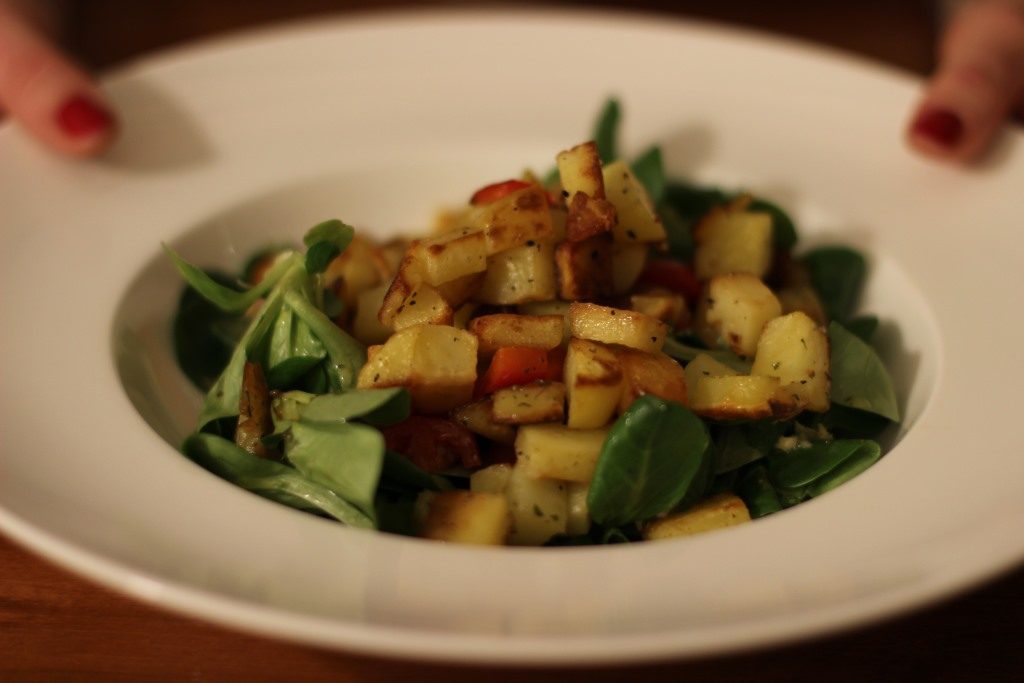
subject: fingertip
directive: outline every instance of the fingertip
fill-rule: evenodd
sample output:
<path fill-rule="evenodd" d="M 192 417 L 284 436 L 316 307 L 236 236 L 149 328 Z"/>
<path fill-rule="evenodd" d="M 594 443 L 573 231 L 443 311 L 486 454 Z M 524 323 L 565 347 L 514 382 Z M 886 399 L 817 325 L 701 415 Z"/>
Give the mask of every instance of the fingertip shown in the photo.
<path fill-rule="evenodd" d="M 60 101 L 52 117 L 61 140 L 56 145 L 60 151 L 77 156 L 92 156 L 100 153 L 108 147 L 116 137 L 119 126 L 117 118 L 112 109 L 99 97 L 93 93 L 74 93 Z"/>
<path fill-rule="evenodd" d="M 965 129 L 963 118 L 953 110 L 944 107 L 932 105 L 921 105 L 905 130 L 907 142 L 915 150 L 932 158 L 947 159 L 968 158 L 962 145 Z"/>

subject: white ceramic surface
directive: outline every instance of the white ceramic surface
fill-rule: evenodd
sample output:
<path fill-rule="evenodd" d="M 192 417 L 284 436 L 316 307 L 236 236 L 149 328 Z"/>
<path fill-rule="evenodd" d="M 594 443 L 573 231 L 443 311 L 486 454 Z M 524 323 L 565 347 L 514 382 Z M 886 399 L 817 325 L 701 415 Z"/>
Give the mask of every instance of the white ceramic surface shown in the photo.
<path fill-rule="evenodd" d="M 618 16 L 509 13 L 503 14 L 418 14 L 309 23 L 180 50 L 132 65 L 107 79 L 127 125 L 123 142 L 101 163 L 68 163 L 42 151 L 8 125 L 0 133 L 0 530 L 66 567 L 145 601 L 243 629 L 304 642 L 396 656 L 500 663 L 628 661 L 736 650 L 832 631 L 922 605 L 990 577 L 1024 558 L 1024 461 L 1016 432 L 1018 350 L 1024 347 L 1024 327 L 1008 310 L 1021 292 L 1024 250 L 1018 236 L 1024 160 L 1020 134 L 1007 135 L 986 166 L 968 171 L 914 159 L 902 146 L 899 133 L 917 86 L 909 78 L 834 54 L 719 28 Z M 625 146 L 634 152 L 660 141 L 673 173 L 760 190 L 793 211 L 808 244 L 836 239 L 868 250 L 873 270 L 864 306 L 884 317 L 884 352 L 893 366 L 908 418 L 892 452 L 861 477 L 820 499 L 749 525 L 692 539 L 630 547 L 487 550 L 455 547 L 352 530 L 281 507 L 228 485 L 184 459 L 171 445 L 189 430 L 198 398 L 172 363 L 168 321 L 181 285 L 158 251 L 164 240 L 206 265 L 235 265 L 252 248 L 334 215 L 379 235 L 424 225 L 436 207 L 529 166 L 546 170 L 556 152 L 585 138 L 597 107 L 608 93 L 622 97 Z"/>

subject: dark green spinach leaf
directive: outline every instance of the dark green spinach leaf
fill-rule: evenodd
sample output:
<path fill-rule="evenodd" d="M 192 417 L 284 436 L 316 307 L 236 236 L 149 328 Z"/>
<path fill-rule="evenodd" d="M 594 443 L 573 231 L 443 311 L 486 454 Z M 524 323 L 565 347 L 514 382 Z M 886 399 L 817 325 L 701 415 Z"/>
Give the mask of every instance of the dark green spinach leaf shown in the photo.
<path fill-rule="evenodd" d="M 835 404 L 873 413 L 895 422 L 900 420 L 898 401 L 889 374 L 873 348 L 836 322 L 832 322 L 828 329 L 830 347 L 831 401 Z"/>
<path fill-rule="evenodd" d="M 593 136 L 602 163 L 610 163 L 618 158 L 618 145 L 617 138 L 621 112 L 619 101 L 614 98 L 609 98 L 605 103 L 600 112 L 596 121 Z"/>
<path fill-rule="evenodd" d="M 664 193 L 666 182 L 665 171 L 660 147 L 654 146 L 645 151 L 631 164 L 632 170 L 637 179 L 645 188 L 652 202 L 656 206 L 660 204 Z"/>
<path fill-rule="evenodd" d="M 819 296 L 829 319 L 844 323 L 855 310 L 866 272 L 866 260 L 860 252 L 846 247 L 831 246 L 814 249 L 803 256 L 802 260 L 806 267 L 813 287 Z"/>
<path fill-rule="evenodd" d="M 784 503 L 790 505 L 818 496 L 848 481 L 875 463 L 881 456 L 881 446 L 872 440 L 837 440 L 829 442 L 815 442 L 808 446 L 797 448 L 788 452 L 778 452 L 769 459 L 769 476 Z"/>

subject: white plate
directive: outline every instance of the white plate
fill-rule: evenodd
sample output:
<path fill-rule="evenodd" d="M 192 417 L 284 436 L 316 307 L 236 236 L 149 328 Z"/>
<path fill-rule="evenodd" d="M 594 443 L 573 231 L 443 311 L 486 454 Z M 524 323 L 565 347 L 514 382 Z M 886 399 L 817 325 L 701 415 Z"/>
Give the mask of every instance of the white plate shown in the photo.
<path fill-rule="evenodd" d="M 1009 568 L 1024 556 L 1024 461 L 1015 429 L 1024 327 L 1011 309 L 1023 278 L 1019 195 L 1024 179 L 1020 134 L 1009 135 L 988 167 L 966 171 L 921 162 L 903 149 L 899 133 L 916 89 L 910 78 L 819 51 L 716 28 L 625 17 L 514 13 L 421 15 L 313 23 L 183 50 L 131 66 L 108 80 L 128 127 L 122 145 L 104 162 L 71 164 L 41 151 L 10 126 L 0 131 L 1 324 L 0 329 L 0 528 L 17 540 L 77 572 L 154 604 L 255 632 L 316 644 L 398 656 L 485 662 L 597 663 L 725 651 L 789 640 L 865 622 L 935 600 Z M 894 450 L 869 472 L 821 499 L 753 524 L 692 539 L 633 547 L 480 550 L 360 532 L 286 509 L 232 487 L 190 463 L 171 447 L 191 426 L 196 398 L 170 360 L 168 322 L 180 284 L 158 250 L 163 239 L 206 264 L 235 265 L 250 248 L 334 215 L 376 232 L 423 225 L 435 207 L 528 166 L 546 170 L 557 151 L 586 137 L 595 110 L 609 92 L 625 102 L 625 144 L 633 151 L 660 141 L 672 171 L 760 190 L 794 210 L 809 243 L 831 238 L 866 248 L 874 266 L 865 306 L 883 316 L 885 352 L 893 364 L 909 421 Z"/>

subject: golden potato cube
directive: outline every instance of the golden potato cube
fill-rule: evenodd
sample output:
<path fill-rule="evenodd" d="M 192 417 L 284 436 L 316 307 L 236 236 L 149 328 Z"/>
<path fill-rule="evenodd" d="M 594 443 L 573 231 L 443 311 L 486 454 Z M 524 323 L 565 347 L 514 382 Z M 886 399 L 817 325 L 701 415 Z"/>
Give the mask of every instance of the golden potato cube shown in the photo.
<path fill-rule="evenodd" d="M 457 543 L 481 545 L 503 545 L 510 531 L 511 521 L 508 501 L 504 495 L 496 493 L 483 493 L 459 490 L 435 493 L 428 498 L 428 508 L 418 534 L 428 539 Z"/>
<path fill-rule="evenodd" d="M 470 299 L 480 286 L 485 276 L 485 273 L 476 273 L 449 281 L 436 286 L 437 291 L 446 302 L 454 309 L 459 308 Z"/>
<path fill-rule="evenodd" d="M 698 378 L 696 383 L 687 387 L 689 409 L 702 417 L 718 420 L 733 420 L 737 419 L 752 420 L 774 417 L 779 418 L 793 414 L 793 402 L 780 401 L 778 394 L 780 386 L 778 378 L 746 375 L 734 375 L 732 376 L 706 376 Z"/>
<path fill-rule="evenodd" d="M 393 319 L 392 327 L 395 331 L 421 324 L 450 325 L 453 321 L 453 309 L 434 287 L 424 283 L 414 287 L 397 310 Z"/>
<path fill-rule="evenodd" d="M 487 249 L 485 235 L 481 232 L 464 228 L 445 235 L 420 241 L 411 248 L 410 252 L 417 263 L 423 280 L 428 284 L 436 286 L 465 276 L 483 272 L 487 269 Z"/>
<path fill-rule="evenodd" d="M 454 420 L 462 424 L 471 431 L 499 443 L 512 444 L 516 436 L 516 429 L 508 424 L 502 424 L 495 421 L 492 411 L 492 403 L 490 399 L 467 404 L 456 409 L 452 416 Z"/>
<path fill-rule="evenodd" d="M 511 475 L 512 469 L 511 465 L 502 463 L 489 466 L 473 472 L 470 476 L 470 490 L 474 492 L 505 494 Z"/>
<path fill-rule="evenodd" d="M 728 207 L 715 207 L 700 221 L 694 230 L 695 249 L 694 256 L 694 266 L 697 277 L 703 280 L 718 275 L 733 273 L 747 273 L 763 278 L 770 269 L 773 257 L 772 224 L 771 214 L 744 211 L 745 202 L 740 201 Z"/>
<path fill-rule="evenodd" d="M 509 543 L 515 545 L 541 545 L 556 535 L 566 533 L 568 518 L 567 483 L 559 480 L 535 478 L 529 475 L 523 467 L 518 464 L 512 468 L 505 494 L 508 499 L 512 517 L 512 529 L 508 539 Z"/>
<path fill-rule="evenodd" d="M 612 230 L 614 241 L 622 243 L 660 243 L 665 241 L 666 235 L 664 228 L 656 214 L 652 203 L 643 185 L 636 178 L 625 161 L 619 160 L 605 166 L 603 170 L 603 177 L 606 199 L 616 207 L 617 223 Z"/>
<path fill-rule="evenodd" d="M 607 200 L 590 196 L 581 192 L 576 192 L 569 200 L 565 226 L 565 240 L 573 242 L 579 242 L 599 234 L 610 232 L 616 221 L 615 207 Z"/>
<path fill-rule="evenodd" d="M 778 378 L 784 392 L 801 407 L 817 412 L 828 411 L 830 404 L 830 350 L 827 332 L 805 313 L 797 311 L 773 320 L 766 325 L 758 345 L 752 369 L 752 375 Z"/>
<path fill-rule="evenodd" d="M 650 247 L 646 244 L 615 243 L 612 248 L 612 294 L 617 295 L 624 295 L 633 288 L 646 265 Z"/>
<path fill-rule="evenodd" d="M 486 243 L 486 252 L 488 256 L 524 245 L 531 241 L 538 242 L 554 242 L 555 231 L 551 212 L 546 194 L 541 187 L 535 185 L 515 191 L 496 201 L 477 208 L 469 220 L 470 229 L 478 230 L 482 233 Z"/>
<path fill-rule="evenodd" d="M 606 346 L 587 340 L 572 338 L 569 343 L 564 369 L 564 377 L 568 399 L 568 426 L 573 429 L 592 429 L 604 426 L 614 414 L 622 393 L 623 374 L 618 358 L 613 350 Z"/>
<path fill-rule="evenodd" d="M 667 326 L 661 321 L 638 312 L 586 303 L 572 303 L 569 308 L 570 331 L 573 337 L 634 348 L 642 351 L 657 352 L 661 350 L 669 331 Z"/>
<path fill-rule="evenodd" d="M 435 325 L 418 325 L 395 332 L 360 370 L 357 383 L 358 388 L 401 386 L 409 388 L 415 412 L 434 414 L 445 412 L 470 401 L 476 379 L 477 355 L 477 339 L 472 334 L 449 326 Z"/>
<path fill-rule="evenodd" d="M 389 286 L 386 283 L 360 293 L 357 298 L 352 326 L 353 336 L 359 341 L 366 345 L 381 344 L 391 335 L 391 330 L 380 324 L 378 314 Z"/>
<path fill-rule="evenodd" d="M 681 365 L 663 353 L 648 353 L 626 348 L 620 348 L 615 350 L 623 372 L 623 389 L 618 408 L 620 414 L 626 411 L 637 398 L 648 394 L 687 405 L 687 389 L 685 371 Z"/>
<path fill-rule="evenodd" d="M 650 290 L 643 292 L 632 294 L 629 298 L 630 309 L 659 320 L 676 329 L 684 329 L 690 326 L 690 315 L 684 296 L 664 290 Z"/>
<path fill-rule="evenodd" d="M 739 375 L 740 373 L 728 366 L 716 360 L 707 354 L 701 353 L 686 365 L 684 370 L 685 380 L 690 391 L 702 377 L 726 377 Z"/>
<path fill-rule="evenodd" d="M 564 383 L 559 382 L 536 382 L 526 385 L 507 387 L 496 391 L 492 396 L 492 417 L 495 423 L 509 425 L 519 425 L 549 422 L 560 422 L 564 419 L 566 391 Z"/>
<path fill-rule="evenodd" d="M 732 493 L 723 493 L 711 497 L 699 503 L 688 511 L 667 516 L 649 524 L 644 528 L 643 537 L 647 540 L 659 540 L 698 534 L 741 524 L 751 520 L 749 512 L 742 499 Z"/>
<path fill-rule="evenodd" d="M 493 314 L 478 317 L 471 320 L 468 328 L 470 332 L 476 335 L 479 341 L 480 354 L 493 354 L 499 347 L 516 346 L 551 349 L 561 345 L 563 333 L 563 317 L 559 315 L 533 316 L 512 314 Z"/>
<path fill-rule="evenodd" d="M 570 536 L 577 536 L 589 533 L 591 522 L 587 500 L 589 491 L 589 482 L 569 482 L 567 491 L 568 519 L 566 533 Z"/>
<path fill-rule="evenodd" d="M 566 301 L 556 300 L 549 301 L 529 302 L 517 306 L 519 313 L 526 315 L 539 316 L 556 315 L 560 317 L 562 321 L 562 338 L 561 345 L 566 345 L 571 336 L 567 314 L 570 303 Z"/>
<path fill-rule="evenodd" d="M 386 281 L 390 276 L 390 266 L 379 248 L 367 239 L 356 235 L 346 249 L 329 263 L 324 272 L 324 287 L 333 291 L 337 297 L 349 307 L 353 306 L 361 293 L 377 286 Z"/>
<path fill-rule="evenodd" d="M 483 279 L 473 297 L 479 302 L 496 305 L 506 305 L 554 299 L 556 295 L 556 278 L 554 262 L 554 248 L 550 243 L 534 242 L 492 255 L 488 260 L 488 267 Z"/>
<path fill-rule="evenodd" d="M 405 300 L 417 285 L 423 282 L 419 264 L 415 260 L 412 255 L 407 253 L 402 259 L 395 275 L 389 285 L 378 313 L 378 320 L 386 329 L 393 329 L 394 319 Z"/>
<path fill-rule="evenodd" d="M 611 296 L 613 283 L 612 264 L 612 242 L 608 234 L 601 234 L 585 240 L 576 242 L 564 241 L 555 248 L 554 257 L 558 280 L 558 298 L 569 301 L 589 301 Z"/>
<path fill-rule="evenodd" d="M 704 343 L 711 347 L 724 346 L 740 357 L 752 357 L 757 349 L 757 342 L 767 322 L 781 315 L 781 305 L 772 291 L 756 276 L 744 273 L 713 276 L 708 282 L 698 304 L 695 319 L 695 328 Z"/>
<path fill-rule="evenodd" d="M 594 198 L 605 198 L 604 182 L 601 164 L 596 145 L 593 141 L 588 141 L 558 154 L 556 160 L 563 190 L 571 197 L 578 192 Z"/>
<path fill-rule="evenodd" d="M 520 427 L 515 443 L 517 463 L 530 477 L 554 479 L 586 483 L 591 480 L 608 432 L 608 428 L 579 430 L 556 424 L 536 424 Z"/>

